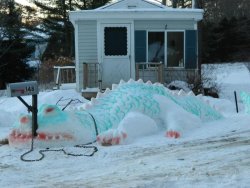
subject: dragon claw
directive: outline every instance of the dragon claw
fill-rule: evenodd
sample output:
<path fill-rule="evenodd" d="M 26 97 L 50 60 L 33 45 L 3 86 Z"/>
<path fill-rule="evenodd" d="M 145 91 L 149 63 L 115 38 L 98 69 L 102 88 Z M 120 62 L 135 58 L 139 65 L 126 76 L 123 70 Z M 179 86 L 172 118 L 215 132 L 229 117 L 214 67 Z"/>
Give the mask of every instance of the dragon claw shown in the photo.
<path fill-rule="evenodd" d="M 171 131 L 167 131 L 166 133 L 166 137 L 173 138 L 179 138 L 180 137 L 180 133 L 177 131 L 169 130 Z"/>
<path fill-rule="evenodd" d="M 101 134 L 97 136 L 97 139 L 96 139 L 98 143 L 99 144 L 103 146 L 105 146 L 118 145 L 122 143 L 122 141 L 126 139 L 127 138 L 127 134 L 124 132 L 120 132 L 118 133 L 114 130 L 110 131 L 108 131 Z"/>

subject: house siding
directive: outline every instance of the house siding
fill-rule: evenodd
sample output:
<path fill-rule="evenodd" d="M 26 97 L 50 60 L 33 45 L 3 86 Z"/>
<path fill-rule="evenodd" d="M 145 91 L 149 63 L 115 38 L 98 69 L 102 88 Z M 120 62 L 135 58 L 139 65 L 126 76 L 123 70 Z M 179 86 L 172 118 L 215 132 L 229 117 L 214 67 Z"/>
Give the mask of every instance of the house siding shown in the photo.
<path fill-rule="evenodd" d="M 134 24 L 135 30 L 193 30 L 196 22 L 187 20 L 188 21 L 168 20 L 135 20 Z"/>
<path fill-rule="evenodd" d="M 78 90 L 81 90 L 83 87 L 83 63 L 89 63 L 98 62 L 97 47 L 97 21 L 80 21 L 76 24 L 78 24 L 78 64 L 76 68 L 79 72 L 79 76 L 78 80 L 79 86 Z"/>
<path fill-rule="evenodd" d="M 80 63 L 87 62 L 85 63 L 92 62 L 97 62 L 97 22 L 95 21 L 82 21 L 80 22 L 79 23 L 79 29 L 78 33 L 79 33 L 78 39 L 79 49 L 79 61 Z"/>

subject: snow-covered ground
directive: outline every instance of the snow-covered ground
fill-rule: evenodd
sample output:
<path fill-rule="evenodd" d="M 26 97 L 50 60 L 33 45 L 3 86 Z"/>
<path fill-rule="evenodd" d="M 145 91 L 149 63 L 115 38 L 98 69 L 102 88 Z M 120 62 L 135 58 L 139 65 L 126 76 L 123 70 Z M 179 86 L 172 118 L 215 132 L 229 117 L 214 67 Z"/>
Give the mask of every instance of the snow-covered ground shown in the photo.
<path fill-rule="evenodd" d="M 250 171 L 250 116 L 244 112 L 242 104 L 240 113 L 235 113 L 235 106 L 233 102 L 227 99 L 215 99 L 208 97 L 200 97 L 205 101 L 222 113 L 224 117 L 223 119 L 211 122 L 204 122 L 201 127 L 187 132 L 180 139 L 169 139 L 164 136 L 165 132 L 158 132 L 151 135 L 136 139 L 132 143 L 108 147 L 97 145 L 98 151 L 91 157 L 76 157 L 63 154 L 63 152 L 46 152 L 45 157 L 41 161 L 33 162 L 24 162 L 20 160 L 20 156 L 28 150 L 23 148 L 16 149 L 7 145 L 0 146 L 0 187 L 116 187 L 141 187 L 145 188 L 160 187 L 249 187 L 250 183 L 249 173 Z M 0 139 L 6 137 L 9 133 L 12 125 L 20 113 L 26 113 L 26 108 L 16 98 L 0 97 Z M 72 104 L 67 110 L 79 107 L 86 100 L 72 89 L 46 92 L 40 92 L 39 97 L 39 105 L 44 103 L 57 104 L 62 108 L 67 104 L 70 99 L 78 99 L 76 103 Z M 93 152 L 85 148 L 65 147 L 64 150 L 74 154 L 83 154 Z M 40 148 L 35 147 L 34 151 L 30 154 L 26 156 L 26 159 L 37 159 L 41 157 L 39 153 Z M 249 75 L 235 74 L 236 77 L 241 76 L 242 80 L 247 80 Z M 23 97 L 27 102 L 31 103 L 31 97 Z M 62 149 L 60 148 L 50 148 L 53 149 Z M 237 86 L 241 84 L 237 82 Z"/>

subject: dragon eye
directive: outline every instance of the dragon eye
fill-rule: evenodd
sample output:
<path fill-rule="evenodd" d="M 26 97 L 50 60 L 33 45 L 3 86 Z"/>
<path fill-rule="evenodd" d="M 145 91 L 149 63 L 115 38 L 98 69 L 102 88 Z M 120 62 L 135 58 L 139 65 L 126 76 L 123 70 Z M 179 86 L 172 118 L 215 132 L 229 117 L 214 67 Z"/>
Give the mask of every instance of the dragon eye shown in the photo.
<path fill-rule="evenodd" d="M 20 119 L 20 123 L 25 124 L 27 124 L 29 122 L 29 118 L 25 116 Z"/>
<path fill-rule="evenodd" d="M 45 113 L 49 113 L 54 111 L 54 108 L 50 107 L 46 109 L 45 112 Z"/>

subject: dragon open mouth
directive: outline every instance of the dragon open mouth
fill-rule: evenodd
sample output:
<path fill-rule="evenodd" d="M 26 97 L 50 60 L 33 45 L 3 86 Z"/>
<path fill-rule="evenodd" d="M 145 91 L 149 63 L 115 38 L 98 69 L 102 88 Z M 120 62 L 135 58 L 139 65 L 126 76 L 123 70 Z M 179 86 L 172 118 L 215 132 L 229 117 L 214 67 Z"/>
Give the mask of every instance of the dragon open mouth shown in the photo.
<path fill-rule="evenodd" d="M 34 136 L 34 140 L 41 141 L 60 141 L 58 142 L 65 141 L 73 141 L 74 139 L 74 137 L 72 135 L 64 133 L 49 133 L 39 132 L 35 138 Z M 8 140 L 10 145 L 18 145 L 31 142 L 32 136 L 32 134 L 30 133 L 22 133 L 17 130 L 13 130 L 9 136 Z"/>

